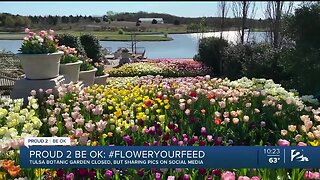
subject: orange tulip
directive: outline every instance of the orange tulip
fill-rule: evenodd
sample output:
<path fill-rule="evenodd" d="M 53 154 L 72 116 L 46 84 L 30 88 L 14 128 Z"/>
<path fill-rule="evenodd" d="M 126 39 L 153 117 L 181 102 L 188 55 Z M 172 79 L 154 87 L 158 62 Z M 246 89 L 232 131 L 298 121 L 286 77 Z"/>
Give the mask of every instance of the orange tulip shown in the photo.
<path fill-rule="evenodd" d="M 20 166 L 13 166 L 8 170 L 8 174 L 9 173 L 11 177 L 17 177 L 20 173 L 21 169 Z"/>
<path fill-rule="evenodd" d="M 207 99 L 211 99 L 215 97 L 214 96 L 213 94 L 207 94 Z"/>
<path fill-rule="evenodd" d="M 2 163 L 1 167 L 6 170 L 10 169 L 13 165 L 14 167 L 14 161 L 10 160 L 4 160 Z"/>

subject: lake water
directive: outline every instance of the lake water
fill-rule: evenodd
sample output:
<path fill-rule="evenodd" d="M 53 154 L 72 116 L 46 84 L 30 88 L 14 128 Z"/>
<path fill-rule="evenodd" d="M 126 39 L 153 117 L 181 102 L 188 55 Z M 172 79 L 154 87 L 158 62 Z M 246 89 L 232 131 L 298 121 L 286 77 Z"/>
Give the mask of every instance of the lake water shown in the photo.
<path fill-rule="evenodd" d="M 171 41 L 145 41 L 137 43 L 137 47 L 143 47 L 146 51 L 145 57 L 153 59 L 154 58 L 193 58 L 194 55 L 197 54 L 198 45 L 198 41 L 202 35 L 199 33 L 190 33 L 186 34 L 167 34 L 174 39 Z M 0 49 L 4 49 L 12 52 L 17 53 L 21 45 L 22 40 L 0 40 Z M 112 51 L 116 51 L 120 47 L 131 47 L 131 42 L 111 41 L 100 41 L 101 47 L 110 47 Z M 251 32 L 249 39 L 252 41 L 261 42 L 265 40 L 265 32 Z M 229 41 L 235 43 L 237 40 L 237 31 L 227 31 L 223 33 L 223 37 Z M 209 37 L 214 36 L 219 37 L 221 32 L 210 32 L 208 33 L 203 33 L 203 38 L 204 37 Z"/>

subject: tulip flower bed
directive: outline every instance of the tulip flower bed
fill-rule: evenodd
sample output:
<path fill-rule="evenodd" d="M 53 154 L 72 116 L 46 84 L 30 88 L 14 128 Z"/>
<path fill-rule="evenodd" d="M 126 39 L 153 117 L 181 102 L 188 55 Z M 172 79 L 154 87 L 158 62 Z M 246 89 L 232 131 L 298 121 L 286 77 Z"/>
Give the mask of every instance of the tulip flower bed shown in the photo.
<path fill-rule="evenodd" d="M 66 85 L 59 88 L 59 95 L 54 95 L 50 90 L 44 91 L 32 92 L 27 107 L 23 109 L 21 100 L 1 99 L 0 108 L 0 148 L 1 154 L 0 179 L 26 178 L 31 179 L 53 179 L 102 179 L 193 179 L 220 179 L 224 180 L 245 179 L 258 180 L 289 179 L 320 179 L 319 169 L 202 169 L 65 169 L 19 169 L 19 148 L 23 143 L 23 137 L 30 136 L 70 136 L 72 145 L 97 146 L 107 146 L 111 145 L 126 146 L 253 146 L 277 146 L 304 146 L 308 145 L 315 146 L 320 145 L 320 109 L 316 101 L 310 97 L 302 98 L 276 84 L 272 80 L 243 78 L 236 81 L 225 79 L 211 78 L 207 76 L 172 78 L 164 78 L 160 76 L 143 76 L 144 77 L 109 78 L 105 86 L 96 85 L 82 89 L 76 85 Z"/>
<path fill-rule="evenodd" d="M 190 76 L 205 75 L 210 73 L 210 69 L 204 65 L 198 62 L 191 60 L 148 60 L 148 61 L 132 63 L 126 64 L 120 67 L 112 69 L 107 72 L 111 77 L 131 77 L 135 76 L 156 75 L 160 75 L 166 77 L 185 77 Z"/>

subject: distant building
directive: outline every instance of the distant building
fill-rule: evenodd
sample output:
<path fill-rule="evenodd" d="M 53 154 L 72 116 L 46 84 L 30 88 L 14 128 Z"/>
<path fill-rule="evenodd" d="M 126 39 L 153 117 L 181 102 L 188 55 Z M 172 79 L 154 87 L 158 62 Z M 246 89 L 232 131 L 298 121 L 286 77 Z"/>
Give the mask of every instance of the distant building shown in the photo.
<path fill-rule="evenodd" d="M 143 23 L 148 24 L 152 24 L 152 21 L 155 20 L 157 21 L 157 24 L 164 24 L 163 18 L 139 18 L 139 22 L 140 20 L 143 25 Z"/>

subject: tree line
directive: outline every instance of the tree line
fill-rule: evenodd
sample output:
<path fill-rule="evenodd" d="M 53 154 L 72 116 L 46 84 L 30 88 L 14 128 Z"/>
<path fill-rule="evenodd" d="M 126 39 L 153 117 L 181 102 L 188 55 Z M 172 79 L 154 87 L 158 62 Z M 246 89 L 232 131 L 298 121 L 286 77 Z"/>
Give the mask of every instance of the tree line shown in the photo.
<path fill-rule="evenodd" d="M 53 15 L 45 16 L 27 16 L 15 15 L 7 13 L 0 13 L 0 27 L 5 28 L 18 28 L 29 26 L 33 27 L 42 26 L 54 26 L 63 24 L 84 23 L 96 23 L 107 22 L 110 24 L 114 21 L 126 21 L 137 22 L 139 18 L 163 18 L 164 23 L 178 25 L 185 24 L 183 25 L 188 25 L 188 30 L 192 31 L 196 31 L 199 27 L 199 22 L 204 19 L 204 25 L 207 27 L 212 27 L 216 28 L 216 29 L 220 27 L 221 17 L 202 17 L 194 18 L 180 17 L 168 14 L 158 13 L 150 13 L 139 11 L 141 12 L 133 13 L 124 12 L 122 13 L 115 13 L 109 10 L 104 16 L 98 17 L 77 15 L 77 16 L 69 15 L 71 16 L 51 16 Z M 260 28 L 262 29 L 267 27 L 267 20 L 255 19 L 247 19 L 248 26 L 255 28 Z M 235 28 L 242 18 L 224 18 L 224 28 Z"/>
<path fill-rule="evenodd" d="M 47 25 L 54 26 L 62 24 L 83 23 L 88 23 L 92 22 L 99 23 L 103 20 L 102 19 L 98 17 L 88 16 L 76 15 L 78 16 L 69 15 L 71 16 L 51 16 L 53 15 L 45 16 L 27 16 L 15 15 L 7 13 L 0 13 L 0 27 L 5 28 L 12 28 L 19 29 L 22 27 L 36 27 L 39 25 L 43 26 Z"/>

